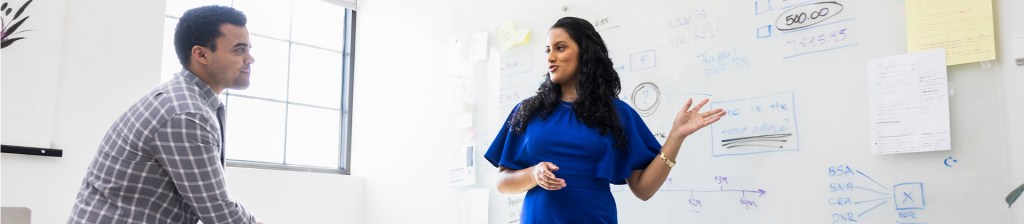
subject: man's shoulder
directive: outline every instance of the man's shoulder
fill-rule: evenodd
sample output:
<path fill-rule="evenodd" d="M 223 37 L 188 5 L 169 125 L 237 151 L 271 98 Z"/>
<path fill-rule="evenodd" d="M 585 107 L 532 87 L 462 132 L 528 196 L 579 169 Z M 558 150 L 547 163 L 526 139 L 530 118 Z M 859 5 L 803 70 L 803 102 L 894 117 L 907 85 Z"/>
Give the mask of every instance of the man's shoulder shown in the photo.
<path fill-rule="evenodd" d="M 199 92 L 199 88 L 184 81 L 179 79 L 173 79 L 158 86 L 149 92 L 140 103 L 148 102 L 154 105 L 152 109 L 161 110 L 165 113 L 172 114 L 177 114 L 191 112 L 203 112 L 210 109 L 207 104 L 207 100 L 202 98 Z"/>

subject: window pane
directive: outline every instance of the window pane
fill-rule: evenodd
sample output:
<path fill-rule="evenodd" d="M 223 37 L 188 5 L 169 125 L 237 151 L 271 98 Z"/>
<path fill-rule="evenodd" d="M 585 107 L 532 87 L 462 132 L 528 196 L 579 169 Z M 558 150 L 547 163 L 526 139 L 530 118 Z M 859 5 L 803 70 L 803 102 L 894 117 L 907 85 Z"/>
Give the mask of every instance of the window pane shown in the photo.
<path fill-rule="evenodd" d="M 169 18 L 165 17 L 165 21 L 163 45 L 163 52 L 161 70 L 161 81 L 166 81 L 171 79 L 175 73 L 179 72 L 182 68 L 175 51 L 173 42 L 174 36 L 174 31 L 177 23 L 177 19 Z"/>
<path fill-rule="evenodd" d="M 234 6 L 245 14 L 247 18 L 247 27 L 250 33 L 268 36 L 286 40 L 289 38 L 289 27 L 291 20 L 291 1 L 267 0 L 234 0 Z"/>
<path fill-rule="evenodd" d="M 294 3 L 294 15 L 293 19 L 292 40 L 298 42 L 339 51 L 343 50 L 344 18 L 345 8 L 334 4 L 328 3 L 322 0 L 296 0 Z"/>
<path fill-rule="evenodd" d="M 288 43 L 282 41 L 259 37 L 250 35 L 250 40 L 253 45 L 251 53 L 256 60 L 251 66 L 252 71 L 250 75 L 250 86 L 244 90 L 232 90 L 230 93 L 284 101 L 286 99 L 286 95 L 288 64 Z"/>
<path fill-rule="evenodd" d="M 287 164 L 291 164 L 326 167 L 339 167 L 340 154 L 339 153 L 339 123 L 340 112 L 338 111 L 302 106 L 292 104 L 288 110 L 287 151 Z"/>
<path fill-rule="evenodd" d="M 216 5 L 231 6 L 231 0 L 166 0 L 166 14 L 178 18 L 180 18 L 187 10 L 201 6 L 210 5 Z"/>
<path fill-rule="evenodd" d="M 297 45 L 292 44 L 291 65 L 289 96 L 289 101 L 332 108 L 340 108 L 341 83 L 342 69 L 342 57 L 341 53 Z"/>
<path fill-rule="evenodd" d="M 284 151 L 284 132 L 285 104 L 274 102 L 234 96 L 228 96 L 226 110 L 226 153 L 226 158 L 234 160 L 240 160 L 277 163 L 283 163 Z"/>
<path fill-rule="evenodd" d="M 252 66 L 251 85 L 246 90 L 229 90 L 218 97 L 228 106 L 225 141 L 227 159 L 234 160 L 272 163 L 287 165 L 337 168 L 348 167 L 340 161 L 343 150 L 340 146 L 341 134 L 342 51 L 345 41 L 345 8 L 332 3 L 328 0 L 168 0 L 165 14 L 172 18 L 165 18 L 163 55 L 161 67 L 161 78 L 166 81 L 182 68 L 174 51 L 173 36 L 177 20 L 186 10 L 205 5 L 223 5 L 232 6 L 246 14 L 248 21 L 247 26 L 253 46 L 252 53 L 257 60 Z"/>

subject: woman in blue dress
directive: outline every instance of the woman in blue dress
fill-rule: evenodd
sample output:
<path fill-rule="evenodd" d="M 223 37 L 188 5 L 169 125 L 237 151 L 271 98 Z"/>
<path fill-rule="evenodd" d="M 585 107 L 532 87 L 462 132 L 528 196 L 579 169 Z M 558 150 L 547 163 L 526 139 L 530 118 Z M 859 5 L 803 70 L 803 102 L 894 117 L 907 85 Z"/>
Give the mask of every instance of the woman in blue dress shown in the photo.
<path fill-rule="evenodd" d="M 708 100 L 703 100 L 691 108 L 692 98 L 677 114 L 664 146 L 658 142 L 636 111 L 616 97 L 620 90 L 620 81 L 609 57 L 607 48 L 592 24 L 580 18 L 566 17 L 557 21 L 549 31 L 547 46 L 549 70 L 536 95 L 522 101 L 515 107 L 486 153 L 485 158 L 500 170 L 497 186 L 499 191 L 505 193 L 527 193 L 523 203 L 521 220 L 523 224 L 540 223 L 617 223 L 617 211 L 608 184 L 627 184 L 635 196 L 642 200 L 650 199 L 666 180 L 683 141 L 687 136 L 718 120 L 726 113 L 721 109 L 699 112 Z"/>

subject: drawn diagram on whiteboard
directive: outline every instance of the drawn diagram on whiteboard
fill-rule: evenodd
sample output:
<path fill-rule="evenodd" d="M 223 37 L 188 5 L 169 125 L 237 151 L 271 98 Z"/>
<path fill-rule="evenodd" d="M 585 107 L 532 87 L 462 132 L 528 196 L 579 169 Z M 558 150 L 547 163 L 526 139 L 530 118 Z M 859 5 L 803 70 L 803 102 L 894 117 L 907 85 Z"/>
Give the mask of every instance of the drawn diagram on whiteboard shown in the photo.
<path fill-rule="evenodd" d="M 919 223 L 925 223 L 924 214 L 926 207 L 924 184 L 920 182 L 907 182 L 896 184 L 890 188 L 864 173 L 849 166 L 842 164 L 828 167 L 828 173 L 830 180 L 828 191 L 832 195 L 828 200 L 828 204 L 833 208 L 830 218 L 833 224 L 844 223 L 858 223 L 873 211 L 891 202 L 893 208 L 897 213 L 896 222 L 904 224 Z"/>
<path fill-rule="evenodd" d="M 539 76 L 530 74 L 532 63 L 530 62 L 531 56 L 525 52 L 521 52 L 501 57 L 500 66 L 500 86 L 498 98 L 498 103 L 502 110 L 511 110 L 517 104 L 526 98 L 533 96 L 540 82 L 544 80 Z"/>
<path fill-rule="evenodd" d="M 661 95 L 659 88 L 653 82 L 645 82 L 638 85 L 633 91 L 630 99 L 639 114 L 644 117 L 648 117 L 654 114 L 658 107 L 660 101 Z"/>
<path fill-rule="evenodd" d="M 785 51 L 779 51 L 784 59 L 788 59 L 807 55 L 823 53 L 859 45 L 855 38 L 851 38 L 860 34 L 859 30 L 850 30 L 855 26 L 848 23 L 857 19 L 846 15 L 840 15 L 844 7 L 839 1 L 820 0 L 794 1 L 788 1 L 754 0 L 754 15 L 766 20 L 754 26 L 757 39 L 772 38 L 782 42 L 776 42 L 784 45 Z M 767 12 L 773 12 L 776 7 L 783 12 L 776 14 Z M 772 30 L 778 30 L 781 35 L 772 34 Z"/>
<path fill-rule="evenodd" d="M 718 188 L 711 188 L 703 189 L 683 187 L 673 183 L 670 177 L 659 191 L 664 192 L 688 192 L 690 196 L 687 200 L 688 208 L 695 213 L 700 213 L 705 209 L 705 205 L 715 205 L 720 206 L 735 203 L 737 209 L 741 207 L 745 210 L 749 210 L 759 208 L 758 201 L 768 192 L 762 188 L 752 189 L 733 188 L 729 186 L 729 176 L 715 176 L 714 183 L 718 184 Z M 732 201 L 715 201 L 718 203 L 705 203 L 711 200 L 722 200 L 724 197 L 714 197 L 707 194 L 733 194 L 740 197 L 733 199 L 726 199 Z"/>
<path fill-rule="evenodd" d="M 791 8 L 779 15 L 775 23 L 776 28 L 781 31 L 794 30 L 815 25 L 824 21 L 840 13 L 843 9 L 842 4 L 834 1 L 829 1 L 827 2 L 819 2 L 806 4 Z"/>
<path fill-rule="evenodd" d="M 751 98 L 717 102 L 712 102 L 710 108 L 722 108 L 726 111 L 728 118 L 712 124 L 712 155 L 716 157 L 721 156 L 742 155 L 771 152 L 788 151 L 798 151 L 799 144 L 797 130 L 794 100 L 792 91 Z"/>

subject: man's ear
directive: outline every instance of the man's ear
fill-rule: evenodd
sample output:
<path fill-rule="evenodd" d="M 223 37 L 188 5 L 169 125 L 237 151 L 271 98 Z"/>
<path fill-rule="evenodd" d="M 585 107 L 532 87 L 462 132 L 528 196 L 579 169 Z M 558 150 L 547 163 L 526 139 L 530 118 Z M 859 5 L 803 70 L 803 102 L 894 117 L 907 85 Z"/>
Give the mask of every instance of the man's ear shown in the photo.
<path fill-rule="evenodd" d="M 191 57 L 195 59 L 198 62 L 202 64 L 208 64 L 209 62 L 208 63 L 207 53 L 209 52 L 207 48 L 200 46 L 193 46 L 191 50 Z"/>

